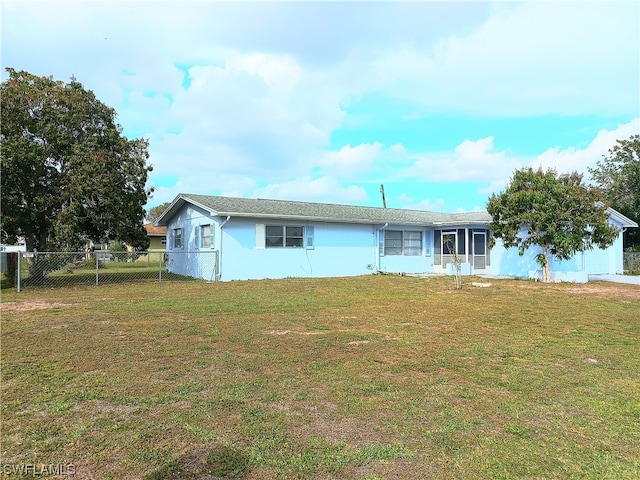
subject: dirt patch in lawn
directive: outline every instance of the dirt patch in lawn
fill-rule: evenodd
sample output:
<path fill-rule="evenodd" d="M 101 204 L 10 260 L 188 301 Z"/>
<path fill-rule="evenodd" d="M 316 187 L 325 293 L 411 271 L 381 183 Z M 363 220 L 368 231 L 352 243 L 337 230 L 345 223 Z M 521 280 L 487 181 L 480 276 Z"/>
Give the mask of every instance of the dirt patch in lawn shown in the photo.
<path fill-rule="evenodd" d="M 67 307 L 73 305 L 69 303 L 54 302 L 38 301 L 30 301 L 28 302 L 5 302 L 1 304 L 0 309 L 3 311 L 12 312 L 16 312 L 36 310 L 40 310 L 58 308 Z"/>
<path fill-rule="evenodd" d="M 272 330 L 268 331 L 262 332 L 267 335 L 274 335 L 279 336 L 291 334 L 303 335 L 307 336 L 318 335 L 322 335 L 326 333 L 327 332 L 311 331 L 306 331 L 304 332 L 288 330 Z"/>
<path fill-rule="evenodd" d="M 583 285 L 567 287 L 563 289 L 565 292 L 573 294 L 586 294 L 596 296 L 602 298 L 627 300 L 631 301 L 636 300 L 640 300 L 640 288 L 624 284 L 583 284 Z"/>
<path fill-rule="evenodd" d="M 365 445 L 374 445 L 380 442 L 380 433 L 376 431 L 377 424 L 369 424 L 367 420 L 338 416 L 338 406 L 330 402 L 322 402 L 315 404 L 303 401 L 299 402 L 291 401 L 282 403 L 276 406 L 277 410 L 284 411 L 287 415 L 301 418 L 300 423 L 294 427 L 296 434 L 303 438 L 317 437 L 334 444 L 347 444 L 355 448 L 359 448 Z"/>
<path fill-rule="evenodd" d="M 566 283 L 546 284 L 539 282 L 522 282 L 519 286 L 520 289 L 530 289 L 534 290 L 547 289 L 554 292 L 579 295 L 586 295 L 604 299 L 614 300 L 618 299 L 626 301 L 633 301 L 640 300 L 640 287 L 629 284 L 621 284 L 606 282 L 592 282 L 581 284 Z"/>

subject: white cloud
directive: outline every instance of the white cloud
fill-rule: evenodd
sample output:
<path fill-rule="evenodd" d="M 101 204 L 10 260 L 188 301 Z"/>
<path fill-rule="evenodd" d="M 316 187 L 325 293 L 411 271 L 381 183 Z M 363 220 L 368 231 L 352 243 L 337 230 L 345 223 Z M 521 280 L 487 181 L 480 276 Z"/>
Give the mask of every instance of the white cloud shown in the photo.
<path fill-rule="evenodd" d="M 634 114 L 638 112 L 637 87 L 640 76 L 638 60 L 640 56 L 640 31 L 638 27 L 639 5 L 634 2 L 612 4 L 603 2 L 580 3 L 566 2 L 530 2 L 495 6 L 495 12 L 482 26 L 465 35 L 454 35 L 442 39 L 437 46 L 417 47 L 411 44 L 396 45 L 374 59 L 371 76 L 377 79 L 379 90 L 407 101 L 420 103 L 431 111 L 513 116 L 553 114 L 571 115 L 584 114 Z"/>
<path fill-rule="evenodd" d="M 627 139 L 634 134 L 640 134 L 640 117 L 630 122 L 620 125 L 615 130 L 608 130 L 604 129 L 600 130 L 594 139 L 590 142 L 588 146 L 582 149 L 573 147 L 562 149 L 558 147 L 551 148 L 540 154 L 534 162 L 529 165 L 533 168 L 541 168 L 545 169 L 552 168 L 556 170 L 560 173 L 567 173 L 575 171 L 585 174 L 585 179 L 588 179 L 588 167 L 596 167 L 596 162 L 600 160 L 615 145 L 617 140 Z"/>
<path fill-rule="evenodd" d="M 381 183 L 394 180 L 398 169 L 411 163 L 411 155 L 403 145 L 398 143 L 386 147 L 379 142 L 364 143 L 353 146 L 348 144 L 337 150 L 324 151 L 317 161 L 317 166 L 323 174 L 338 177 L 342 179 L 373 183 Z"/>
<path fill-rule="evenodd" d="M 271 184 L 265 187 L 256 189 L 255 196 L 262 198 L 285 199 L 291 200 L 354 204 L 363 202 L 367 200 L 367 194 L 363 188 L 355 185 L 345 186 L 340 183 L 336 178 L 327 176 L 315 179 L 308 177 L 304 177 L 288 182 L 277 184 Z"/>
<path fill-rule="evenodd" d="M 538 155 L 535 159 L 531 160 L 524 158 L 511 158 L 505 153 L 504 168 L 491 168 L 491 177 L 484 179 L 490 182 L 487 186 L 478 189 L 478 193 L 489 195 L 504 190 L 507 186 L 515 170 L 526 167 L 547 169 L 551 168 L 560 173 L 569 173 L 575 171 L 583 174 L 585 181 L 589 180 L 588 167 L 594 168 L 599 160 L 615 145 L 617 140 L 626 139 L 635 134 L 640 134 L 640 117 L 611 130 L 603 129 L 598 132 L 595 138 L 584 148 L 571 147 L 565 148 L 556 147 L 550 148 Z"/>
<path fill-rule="evenodd" d="M 264 179 L 271 182 L 308 173 L 311 160 L 318 158 L 323 147 L 327 145 L 330 135 L 340 124 L 344 115 L 337 100 L 331 100 L 331 91 L 318 95 L 314 77 L 302 74 L 301 69 L 291 57 L 285 56 L 254 54 L 245 55 L 233 53 L 224 64 L 213 66 L 194 66 L 189 69 L 191 84 L 188 89 L 181 89 L 174 94 L 169 109 L 159 114 L 175 133 L 156 131 L 152 134 L 153 161 L 164 173 L 184 175 L 190 169 L 199 169 L 205 176 L 209 170 L 218 174 L 242 174 Z"/>
<path fill-rule="evenodd" d="M 440 198 L 434 200 L 428 199 L 424 199 L 417 202 L 412 198 L 403 193 L 398 199 L 401 208 L 416 210 L 431 211 L 442 211 L 446 203 L 444 199 Z"/>
<path fill-rule="evenodd" d="M 438 182 L 467 182 L 492 181 L 497 177 L 503 176 L 505 172 L 510 172 L 520 166 L 520 159 L 509 155 L 504 151 L 494 151 L 493 136 L 477 140 L 465 140 L 455 148 L 453 153 L 433 153 L 427 152 L 418 154 L 417 158 L 413 166 L 408 170 L 407 175 L 413 175 L 427 181 Z"/>
<path fill-rule="evenodd" d="M 480 193 L 489 193 L 504 186 L 515 169 L 532 164 L 587 171 L 618 138 L 625 138 L 638 124 L 600 133 L 586 148 L 550 148 L 535 158 L 518 157 L 505 149 L 497 150 L 492 136 L 470 134 L 452 151 L 431 151 L 426 139 L 418 139 L 409 147 L 382 133 L 365 132 L 358 120 L 373 121 L 387 112 L 349 111 L 350 107 L 371 95 L 382 103 L 403 104 L 405 118 L 427 119 L 434 114 L 514 117 L 530 115 L 614 115 L 621 118 L 639 115 L 640 47 L 637 3 L 442 3 L 264 3 L 235 5 L 227 2 L 165 3 L 52 3 L 3 2 L 2 7 L 2 64 L 63 80 L 73 74 L 103 101 L 115 108 L 127 135 L 149 137 L 155 173 L 181 179 L 175 186 L 158 188 L 156 199 L 182 191 L 236 195 L 352 202 L 366 201 L 364 188 L 344 182 L 486 182 Z M 439 209 L 445 204 L 443 198 L 416 203 L 418 208 Z M 349 134 L 351 128 L 362 134 L 335 144 L 335 132 Z M 191 83 L 184 86 L 185 71 Z"/>
<path fill-rule="evenodd" d="M 506 188 L 509 182 L 509 177 L 502 176 L 499 180 L 492 180 L 487 186 L 477 189 L 478 193 L 486 195 L 490 195 L 498 192 Z"/>
<path fill-rule="evenodd" d="M 383 146 L 378 142 L 370 144 L 361 144 L 353 147 L 349 144 L 344 146 L 338 151 L 330 151 L 325 153 L 319 162 L 319 166 L 326 172 L 330 174 L 336 174 L 343 178 L 353 178 L 359 174 L 367 173 L 371 168 L 374 161 L 380 156 Z"/>

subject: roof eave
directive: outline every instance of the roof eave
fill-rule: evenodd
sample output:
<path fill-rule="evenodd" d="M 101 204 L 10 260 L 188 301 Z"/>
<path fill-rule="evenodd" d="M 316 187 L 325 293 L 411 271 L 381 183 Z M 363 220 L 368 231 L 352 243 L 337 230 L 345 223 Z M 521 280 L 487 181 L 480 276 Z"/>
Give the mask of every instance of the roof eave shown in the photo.
<path fill-rule="evenodd" d="M 173 201 L 170 205 L 158 218 L 154 223 L 154 226 L 168 226 L 168 221 L 175 213 L 178 210 L 187 202 L 198 207 L 210 212 L 215 215 L 219 215 L 219 213 L 209 207 L 198 202 L 193 199 L 187 195 L 183 194 L 179 194 Z"/>
<path fill-rule="evenodd" d="M 359 219 L 349 218 L 341 219 L 332 217 L 289 215 L 255 213 L 224 211 L 218 211 L 217 215 L 223 217 L 229 216 L 234 217 L 266 219 L 278 219 L 296 221 L 334 223 L 360 224 L 375 225 L 387 223 L 398 225 L 434 226 L 473 225 L 488 225 L 489 220 L 467 220 L 445 221 L 441 222 L 435 221 L 419 221 L 395 219 Z"/>
<path fill-rule="evenodd" d="M 638 223 L 630 219 L 621 213 L 611 207 L 607 207 L 606 210 L 610 217 L 612 218 L 624 228 L 638 228 Z"/>
<path fill-rule="evenodd" d="M 252 213 L 243 212 L 221 211 L 216 214 L 223 217 L 229 216 L 234 217 L 265 219 L 278 219 L 296 221 L 312 222 L 335 223 L 362 224 L 374 225 L 381 224 L 388 222 L 390 223 L 424 225 L 426 222 L 384 220 L 372 219 L 338 218 L 333 217 L 313 216 L 292 215 L 278 214 Z"/>

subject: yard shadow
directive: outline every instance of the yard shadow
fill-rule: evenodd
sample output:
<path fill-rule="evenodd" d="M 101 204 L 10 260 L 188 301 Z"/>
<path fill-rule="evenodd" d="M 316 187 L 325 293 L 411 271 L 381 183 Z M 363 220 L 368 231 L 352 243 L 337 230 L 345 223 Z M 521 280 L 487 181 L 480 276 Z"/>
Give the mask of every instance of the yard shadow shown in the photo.
<path fill-rule="evenodd" d="M 239 449 L 220 445 L 214 445 L 209 447 L 190 452 L 173 461 L 169 462 L 150 472 L 144 476 L 144 480 L 193 480 L 207 478 L 230 478 L 241 479 L 245 477 L 250 458 Z"/>

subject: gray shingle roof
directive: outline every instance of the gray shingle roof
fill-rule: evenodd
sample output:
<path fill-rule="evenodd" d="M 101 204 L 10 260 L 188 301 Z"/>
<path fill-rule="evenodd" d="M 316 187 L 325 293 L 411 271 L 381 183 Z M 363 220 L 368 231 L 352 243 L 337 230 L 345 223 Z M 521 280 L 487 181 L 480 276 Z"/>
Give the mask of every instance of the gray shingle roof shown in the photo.
<path fill-rule="evenodd" d="M 169 209 L 158 219 L 157 224 L 164 225 L 175 209 L 180 208 L 183 202 L 189 202 L 209 210 L 215 215 L 221 216 L 283 219 L 288 220 L 372 224 L 434 225 L 475 224 L 486 224 L 492 219 L 486 211 L 458 213 L 445 213 L 414 210 L 356 206 L 333 204 L 263 199 L 255 199 L 189 194 L 180 194 Z"/>

